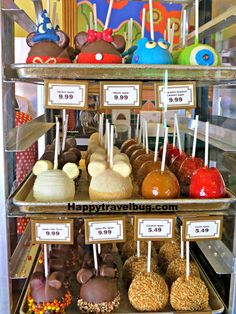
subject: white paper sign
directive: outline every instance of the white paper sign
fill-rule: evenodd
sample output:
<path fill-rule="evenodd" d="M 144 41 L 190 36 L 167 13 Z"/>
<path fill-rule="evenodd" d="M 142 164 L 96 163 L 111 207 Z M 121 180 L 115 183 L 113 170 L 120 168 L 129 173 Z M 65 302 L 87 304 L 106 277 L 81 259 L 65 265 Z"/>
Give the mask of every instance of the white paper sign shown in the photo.
<path fill-rule="evenodd" d="M 166 99 L 166 90 L 164 85 L 155 85 L 158 90 L 158 96 L 159 96 L 157 100 L 158 106 L 162 110 L 166 104 L 168 108 L 168 109 L 185 108 L 194 108 L 195 106 L 195 84 L 172 85 L 171 85 L 171 84 L 167 86 L 167 102 Z"/>
<path fill-rule="evenodd" d="M 137 239 L 146 239 L 151 240 L 151 239 L 155 240 L 160 239 L 172 239 L 173 235 L 173 223 L 174 219 L 172 218 L 138 218 L 137 225 Z"/>
<path fill-rule="evenodd" d="M 65 243 L 71 243 L 71 224 L 69 223 L 35 223 L 35 240 L 39 242 L 47 243 L 56 243 L 60 242 Z"/>
<path fill-rule="evenodd" d="M 140 86 L 139 84 L 125 85 L 120 84 L 114 85 L 108 85 L 104 84 L 103 87 L 103 98 L 104 100 L 102 106 L 105 107 L 139 107 L 140 105 Z"/>
<path fill-rule="evenodd" d="M 201 220 L 195 221 L 187 221 L 186 224 L 185 239 L 188 240 L 209 239 L 219 239 L 221 234 L 221 225 L 222 221 L 221 219 L 217 219 L 215 220 L 209 220 L 203 221 L 205 220 L 199 221 Z"/>
<path fill-rule="evenodd" d="M 118 242 L 122 242 L 124 239 L 124 221 L 122 220 L 109 220 L 107 221 L 89 221 L 87 225 L 88 227 L 88 232 L 86 232 L 86 243 L 91 243 Z"/>
<path fill-rule="evenodd" d="M 69 106 L 83 107 L 85 106 L 86 98 L 86 84 L 74 84 L 76 85 L 68 84 L 61 84 L 49 83 L 48 86 L 48 101 L 47 106 L 61 106 L 59 105 L 71 107 Z"/>

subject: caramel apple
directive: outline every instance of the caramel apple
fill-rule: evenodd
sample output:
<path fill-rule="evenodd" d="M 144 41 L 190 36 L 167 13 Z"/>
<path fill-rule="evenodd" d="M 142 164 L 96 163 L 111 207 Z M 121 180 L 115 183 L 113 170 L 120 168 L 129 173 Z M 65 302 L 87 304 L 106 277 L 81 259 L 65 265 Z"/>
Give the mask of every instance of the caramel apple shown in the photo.
<path fill-rule="evenodd" d="M 134 144 L 137 144 L 136 140 L 132 139 L 129 139 L 125 141 L 122 145 L 120 149 L 120 150 L 121 153 L 125 153 L 126 151 L 129 147 L 130 146 Z"/>
<path fill-rule="evenodd" d="M 134 145 L 130 145 L 126 151 L 127 152 L 125 152 L 128 157 L 130 158 L 133 152 L 134 153 L 136 150 L 141 149 L 144 147 L 140 144 L 132 144 Z"/>
<path fill-rule="evenodd" d="M 144 163 L 143 164 L 138 171 L 137 174 L 136 179 L 137 177 L 137 183 L 140 187 L 141 188 L 142 183 L 146 176 L 151 172 L 155 170 L 160 170 L 161 168 L 161 163 L 160 161 L 156 161 L 150 160 Z"/>
<path fill-rule="evenodd" d="M 131 164 L 132 165 L 135 159 L 139 156 L 146 153 L 146 149 L 145 148 L 141 148 L 136 150 L 132 153 L 132 154 L 129 160 Z"/>
<path fill-rule="evenodd" d="M 181 193 L 185 195 L 189 195 L 189 187 L 192 175 L 198 168 L 203 167 L 203 160 L 199 158 L 195 157 L 187 157 L 183 162 L 180 167 L 179 171 L 177 172 L 177 176 L 179 180 L 181 188 Z"/>
<path fill-rule="evenodd" d="M 178 181 L 176 177 L 171 171 L 167 170 L 162 171 L 158 170 L 157 170 L 150 172 L 145 178 L 142 184 L 141 192 L 143 197 L 147 199 L 163 199 L 178 198 L 180 194 L 180 187 Z"/>
<path fill-rule="evenodd" d="M 194 172 L 191 178 L 189 190 L 189 193 L 190 197 L 195 198 L 220 198 L 225 197 L 226 193 L 225 188 L 225 184 L 221 174 L 217 168 L 213 167 L 209 168 L 206 166 L 198 169 Z"/>
<path fill-rule="evenodd" d="M 153 152 L 148 153 L 150 154 L 146 154 L 146 153 L 139 156 L 135 159 L 132 165 L 132 171 L 135 178 L 135 180 L 138 176 L 138 171 L 144 163 L 148 161 L 152 161 L 154 159 L 153 156 Z"/>

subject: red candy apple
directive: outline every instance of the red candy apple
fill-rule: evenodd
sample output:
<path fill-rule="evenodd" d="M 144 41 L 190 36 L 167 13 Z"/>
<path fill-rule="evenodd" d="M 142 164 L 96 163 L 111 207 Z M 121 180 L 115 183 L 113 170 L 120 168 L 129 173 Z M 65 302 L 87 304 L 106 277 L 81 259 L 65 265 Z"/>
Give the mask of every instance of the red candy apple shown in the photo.
<path fill-rule="evenodd" d="M 176 147 L 172 147 L 171 149 L 167 150 L 166 157 L 166 163 L 168 167 L 170 163 L 172 158 L 176 157 L 176 156 L 180 155 L 180 152 L 178 148 Z"/>
<path fill-rule="evenodd" d="M 199 158 L 190 156 L 191 157 L 187 157 L 182 163 L 178 172 L 177 171 L 177 176 L 179 180 L 182 194 L 188 195 L 189 193 L 189 186 L 191 179 L 192 176 L 195 171 L 201 167 L 203 167 L 203 160 Z"/>
<path fill-rule="evenodd" d="M 163 150 L 163 146 L 161 146 L 158 153 L 158 157 L 161 159 L 162 158 Z M 173 148 L 173 145 L 168 143 L 167 146 L 167 153 L 168 151 L 169 150 Z"/>
<path fill-rule="evenodd" d="M 195 198 L 219 198 L 224 197 L 226 193 L 225 190 L 225 184 L 221 174 L 220 173 L 217 168 L 211 167 L 212 168 L 205 167 L 201 167 L 193 173 L 190 184 L 189 193 L 190 197 Z"/>

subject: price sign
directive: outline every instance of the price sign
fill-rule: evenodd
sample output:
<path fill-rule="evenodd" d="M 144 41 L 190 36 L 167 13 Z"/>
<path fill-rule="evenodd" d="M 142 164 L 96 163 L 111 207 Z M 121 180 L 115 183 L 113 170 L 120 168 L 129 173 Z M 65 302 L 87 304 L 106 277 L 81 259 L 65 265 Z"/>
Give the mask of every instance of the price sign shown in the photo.
<path fill-rule="evenodd" d="M 140 108 L 141 106 L 141 99 L 142 83 L 140 82 L 122 82 L 118 83 L 108 82 L 101 82 L 100 86 L 101 92 L 101 106 L 103 109 L 112 108 L 124 108 L 122 109 Z"/>
<path fill-rule="evenodd" d="M 124 217 L 106 218 L 102 217 L 104 218 L 89 219 L 85 219 L 85 242 L 88 244 L 101 243 L 124 242 L 125 240 L 124 224 L 125 225 Z"/>
<path fill-rule="evenodd" d="M 57 81 L 45 80 L 45 107 L 53 109 L 85 109 L 86 107 L 88 84 L 86 81 Z"/>
<path fill-rule="evenodd" d="M 196 107 L 196 83 L 194 82 L 177 82 L 179 83 L 168 82 L 167 90 L 166 94 L 166 89 L 164 85 L 159 83 L 155 83 L 155 91 L 156 105 L 159 110 L 163 110 L 166 104 L 168 110 L 183 109 L 191 109 Z"/>
<path fill-rule="evenodd" d="M 221 239 L 222 233 L 222 231 L 223 217 L 200 217 L 196 218 L 187 218 L 183 220 L 183 230 L 184 240 L 187 241 L 191 241 L 215 239 Z"/>
<path fill-rule="evenodd" d="M 149 240 L 156 241 L 166 239 L 164 240 L 172 239 L 174 235 L 175 218 L 174 216 L 166 215 L 157 216 L 155 215 L 150 215 L 146 216 L 135 216 L 135 240 Z"/>
<path fill-rule="evenodd" d="M 32 228 L 32 239 L 33 243 L 60 244 L 73 244 L 73 220 L 60 221 L 58 220 L 31 220 Z"/>

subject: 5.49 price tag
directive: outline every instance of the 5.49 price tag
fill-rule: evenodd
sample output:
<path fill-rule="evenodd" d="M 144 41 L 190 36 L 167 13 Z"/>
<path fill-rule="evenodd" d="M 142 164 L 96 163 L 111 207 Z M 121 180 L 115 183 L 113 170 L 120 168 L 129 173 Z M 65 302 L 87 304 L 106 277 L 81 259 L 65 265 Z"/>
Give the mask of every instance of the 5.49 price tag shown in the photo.
<path fill-rule="evenodd" d="M 46 108 L 63 109 L 84 109 L 86 105 L 88 84 L 86 81 L 81 82 L 79 81 L 57 81 L 45 80 L 45 104 Z"/>
<path fill-rule="evenodd" d="M 58 244 L 73 244 L 73 220 L 60 221 L 58 220 L 33 220 L 31 221 L 32 227 L 32 238 L 33 243 L 37 243 Z"/>
<path fill-rule="evenodd" d="M 102 243 L 122 242 L 125 241 L 124 222 L 124 218 L 122 217 L 117 217 L 115 218 L 103 218 L 85 219 L 85 241 L 87 244 Z"/>
<path fill-rule="evenodd" d="M 153 241 L 172 239 L 174 235 L 175 217 L 173 216 L 164 216 L 166 215 L 159 216 L 154 215 L 150 216 L 135 216 L 135 240 L 151 240 Z"/>
<path fill-rule="evenodd" d="M 142 90 L 141 89 L 142 83 L 140 82 L 122 82 L 118 83 L 108 82 L 101 82 L 101 105 L 103 109 L 108 108 L 127 108 L 125 109 L 134 108 L 139 108 L 141 105 L 141 94 Z"/>
<path fill-rule="evenodd" d="M 216 239 L 221 239 L 222 233 L 222 226 L 223 218 L 221 217 L 199 217 L 197 218 L 187 218 L 183 220 L 183 230 L 184 240 L 189 241 L 205 240 Z"/>

